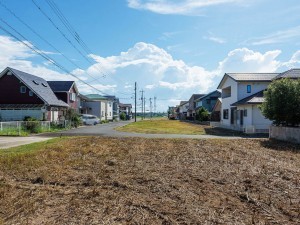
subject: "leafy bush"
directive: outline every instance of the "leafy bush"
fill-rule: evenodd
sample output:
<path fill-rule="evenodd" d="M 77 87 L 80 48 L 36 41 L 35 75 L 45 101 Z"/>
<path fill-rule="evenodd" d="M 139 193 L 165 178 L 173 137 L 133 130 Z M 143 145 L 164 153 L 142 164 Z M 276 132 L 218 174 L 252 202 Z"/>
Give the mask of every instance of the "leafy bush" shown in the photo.
<path fill-rule="evenodd" d="M 125 119 L 126 121 L 126 115 L 123 111 L 120 115 L 120 119 L 124 121 Z"/>
<path fill-rule="evenodd" d="M 210 119 L 210 115 L 207 109 L 203 107 L 200 107 L 196 112 L 196 119 L 202 122 L 203 121 L 208 121 Z"/>
<path fill-rule="evenodd" d="M 25 122 L 23 126 L 23 129 L 30 132 L 31 133 L 40 133 L 42 130 L 40 122 L 37 119 L 27 116 L 23 118 Z"/>
<path fill-rule="evenodd" d="M 300 124 L 300 80 L 281 79 L 271 83 L 268 87 L 267 91 L 264 92 L 265 101 L 263 103 L 260 107 L 264 116 L 269 119 L 272 120 L 275 125 L 295 126 Z"/>
<path fill-rule="evenodd" d="M 79 114 L 73 109 L 69 108 L 66 112 L 66 119 L 71 121 L 71 126 L 77 128 L 82 122 Z"/>

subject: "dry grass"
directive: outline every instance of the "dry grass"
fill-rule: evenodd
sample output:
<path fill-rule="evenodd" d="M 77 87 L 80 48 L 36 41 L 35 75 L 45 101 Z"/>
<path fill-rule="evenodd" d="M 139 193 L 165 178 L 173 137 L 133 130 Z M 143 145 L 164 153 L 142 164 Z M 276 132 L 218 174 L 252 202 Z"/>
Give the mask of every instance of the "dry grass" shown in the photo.
<path fill-rule="evenodd" d="M 13 224 L 300 224 L 300 146 L 264 140 L 182 140 L 125 138 L 121 139 L 113 138 L 89 137 L 66 139 L 45 145 L 36 151 L 14 155 L 6 154 L 0 155 L 0 223 Z"/>
<path fill-rule="evenodd" d="M 141 133 L 162 134 L 183 134 L 192 135 L 205 134 L 204 126 L 199 125 L 186 122 L 182 122 L 178 120 L 159 119 L 156 119 L 152 120 L 145 120 L 134 123 L 126 124 L 128 125 L 121 127 L 119 127 L 115 130 L 129 132 Z"/>

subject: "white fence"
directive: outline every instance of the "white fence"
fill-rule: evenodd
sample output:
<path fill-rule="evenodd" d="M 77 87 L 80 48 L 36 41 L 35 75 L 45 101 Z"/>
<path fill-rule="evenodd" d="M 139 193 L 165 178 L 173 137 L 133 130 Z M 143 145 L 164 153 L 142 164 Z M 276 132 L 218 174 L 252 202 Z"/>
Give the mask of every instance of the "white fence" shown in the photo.
<path fill-rule="evenodd" d="M 0 122 L 0 135 L 4 135 L 9 136 L 9 135 L 18 136 L 29 133 L 36 133 L 47 132 L 51 131 L 51 127 L 56 124 L 56 127 L 66 128 L 71 126 L 71 122 L 67 120 L 63 121 L 52 122 L 48 121 L 16 121 L 4 122 Z"/>

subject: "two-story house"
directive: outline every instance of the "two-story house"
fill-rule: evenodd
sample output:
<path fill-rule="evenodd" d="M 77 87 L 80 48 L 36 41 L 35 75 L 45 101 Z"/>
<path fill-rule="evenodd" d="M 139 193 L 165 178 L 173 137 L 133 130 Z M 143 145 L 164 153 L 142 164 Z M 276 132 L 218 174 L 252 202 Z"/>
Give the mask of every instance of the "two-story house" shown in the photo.
<path fill-rule="evenodd" d="M 194 120 L 196 117 L 196 104 L 195 100 L 205 95 L 203 94 L 194 94 L 190 97 L 189 102 L 189 108 L 187 112 L 187 119 Z"/>
<path fill-rule="evenodd" d="M 98 94 L 87 94 L 89 95 L 85 95 L 88 100 L 84 102 L 84 107 L 88 109 L 88 114 L 90 114 L 98 116 L 102 121 L 104 120 L 108 120 L 112 121 L 113 119 L 113 101 L 108 98 Z"/>
<path fill-rule="evenodd" d="M 195 100 L 196 106 L 196 110 L 200 108 L 200 107 L 204 107 L 206 109 L 211 113 L 219 97 L 221 97 L 221 92 L 217 90 L 214 91 L 209 93 Z"/>
<path fill-rule="evenodd" d="M 127 104 L 119 103 L 119 113 L 122 114 L 120 113 L 125 113 L 126 115 L 126 120 L 130 120 L 132 117 L 132 106 L 131 104 Z"/>
<path fill-rule="evenodd" d="M 58 120 L 59 112 L 64 111 L 70 106 L 61 100 L 59 100 L 50 87 L 47 81 L 40 77 L 30 74 L 8 67 L 0 73 L 0 117 L 2 121 L 11 121 L 22 120 L 26 117 L 32 117 L 39 120 L 43 120 L 54 121 Z"/>
<path fill-rule="evenodd" d="M 263 91 L 265 90 L 275 77 L 279 75 L 279 73 L 225 73 L 217 89 L 221 89 L 221 100 L 222 104 L 221 109 L 221 121 L 220 119 L 221 126 L 232 129 L 252 133 L 264 132 L 268 132 L 268 129 L 272 122 L 264 117 L 261 112 L 258 106 L 263 102 Z"/>
<path fill-rule="evenodd" d="M 58 99 L 63 101 L 68 104 L 71 109 L 74 109 L 75 112 L 78 112 L 78 97 L 79 93 L 77 87 L 75 83 L 75 81 L 47 81 L 50 87 L 57 97 Z"/>
<path fill-rule="evenodd" d="M 187 114 L 189 107 L 189 101 L 180 101 L 180 103 L 178 107 L 178 119 L 183 120 L 185 120 L 187 116 Z"/>

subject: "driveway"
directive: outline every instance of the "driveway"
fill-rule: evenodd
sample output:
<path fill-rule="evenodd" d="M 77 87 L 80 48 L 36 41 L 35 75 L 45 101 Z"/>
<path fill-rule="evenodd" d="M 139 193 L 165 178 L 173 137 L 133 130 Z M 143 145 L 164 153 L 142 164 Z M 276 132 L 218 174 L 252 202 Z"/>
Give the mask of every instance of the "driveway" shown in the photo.
<path fill-rule="evenodd" d="M 243 137 L 231 136 L 226 136 L 204 135 L 194 135 L 172 134 L 153 134 L 135 133 L 116 131 L 115 128 L 122 126 L 135 121 L 131 120 L 133 121 L 127 121 L 113 122 L 104 124 L 100 124 L 95 126 L 87 126 L 60 132 L 54 133 L 42 134 L 38 136 L 42 136 L 78 136 L 92 136 L 115 137 L 131 137 L 154 138 L 180 138 L 201 139 L 213 138 L 234 139 L 238 139 Z"/>
<path fill-rule="evenodd" d="M 0 137 L 0 149 L 4 149 L 18 146 L 23 145 L 24 145 L 37 142 L 44 141 L 51 139 L 51 137 L 46 137 L 35 136 L 31 137 Z"/>

